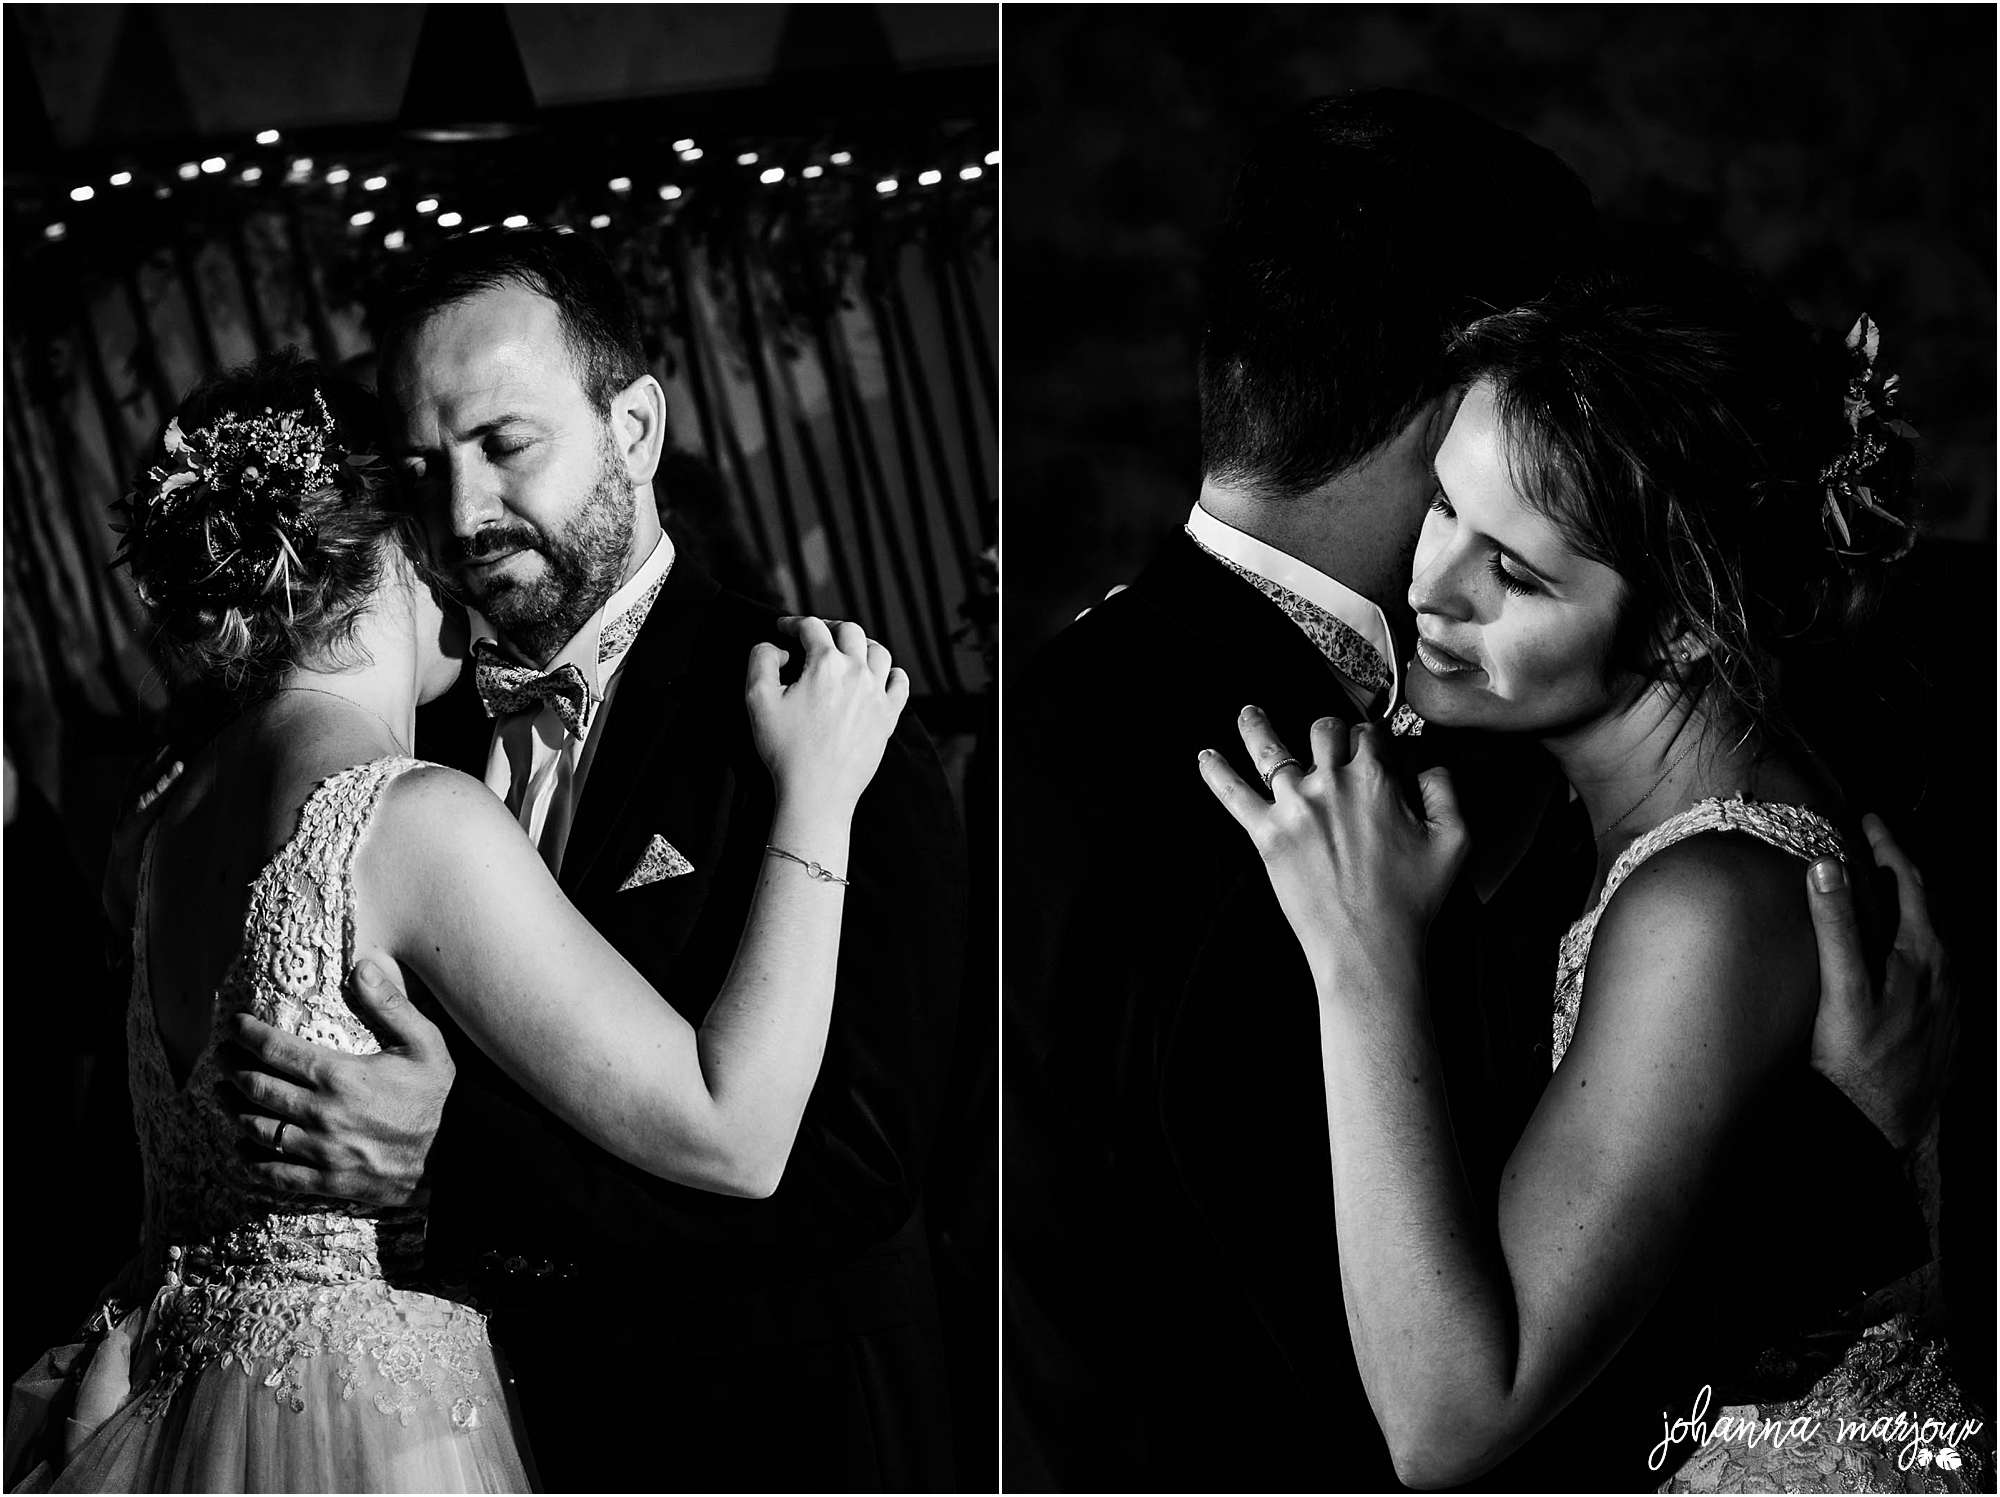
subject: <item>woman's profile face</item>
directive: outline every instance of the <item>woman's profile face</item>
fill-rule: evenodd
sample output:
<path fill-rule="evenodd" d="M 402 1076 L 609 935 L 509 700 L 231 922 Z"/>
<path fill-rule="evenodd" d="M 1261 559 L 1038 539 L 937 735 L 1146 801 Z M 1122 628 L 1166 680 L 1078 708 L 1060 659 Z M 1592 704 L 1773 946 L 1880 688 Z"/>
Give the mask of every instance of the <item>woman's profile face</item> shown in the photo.
<path fill-rule="evenodd" d="M 1624 704 L 1638 684 L 1635 676 L 1620 678 L 1608 665 L 1625 584 L 1615 571 L 1572 550 L 1555 526 L 1522 498 L 1509 472 L 1507 439 L 1490 385 L 1480 381 L 1468 389 L 1435 460 L 1437 487 L 1419 537 L 1408 600 L 1416 615 L 1419 642 L 1406 677 L 1408 702 L 1427 722 L 1544 735 L 1563 734 Z"/>

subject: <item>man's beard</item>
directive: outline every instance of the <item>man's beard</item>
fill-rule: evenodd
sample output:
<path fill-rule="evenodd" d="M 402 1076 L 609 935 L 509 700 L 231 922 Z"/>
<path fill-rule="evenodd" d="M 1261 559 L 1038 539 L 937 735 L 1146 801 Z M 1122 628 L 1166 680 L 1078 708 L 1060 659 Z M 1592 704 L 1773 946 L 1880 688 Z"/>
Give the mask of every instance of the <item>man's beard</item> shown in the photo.
<path fill-rule="evenodd" d="M 464 597 L 523 658 L 540 663 L 551 659 L 604 604 L 618 586 L 628 557 L 635 521 L 631 486 L 608 433 L 600 444 L 598 476 L 585 502 L 554 537 L 518 520 L 485 527 L 467 542 L 454 543 L 452 560 Z M 498 575 L 480 591 L 463 582 L 463 563 L 521 546 L 532 550 L 546 562 L 541 575 L 528 579 Z"/>

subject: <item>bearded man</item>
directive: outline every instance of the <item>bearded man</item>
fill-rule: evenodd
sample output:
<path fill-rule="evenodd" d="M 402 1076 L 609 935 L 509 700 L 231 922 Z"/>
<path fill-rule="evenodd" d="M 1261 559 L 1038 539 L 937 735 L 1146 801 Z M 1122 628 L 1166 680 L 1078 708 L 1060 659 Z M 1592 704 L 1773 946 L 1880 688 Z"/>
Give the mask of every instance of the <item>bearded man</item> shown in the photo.
<path fill-rule="evenodd" d="M 823 1067 L 781 1187 L 766 1201 L 708 1195 L 646 1176 L 568 1129 L 445 1022 L 443 1046 L 393 993 L 360 995 L 400 1032 L 380 1056 L 315 1060 L 289 1145 L 289 1187 L 380 1204 L 430 1190 L 429 1268 L 494 1313 L 494 1338 L 511 1364 L 533 1456 L 550 1490 L 940 1490 L 953 1486 L 944 1368 L 919 1193 L 948 1063 L 966 914 L 962 834 L 934 750 L 907 714 L 856 814 L 835 1009 Z M 481 776 L 519 818 L 572 903 L 697 1026 L 730 967 L 765 851 L 772 788 L 752 745 L 743 698 L 743 661 L 772 630 L 776 612 L 719 589 L 661 531 L 651 485 L 666 439 L 665 393 L 647 369 L 635 313 L 609 262 L 582 238 L 540 229 L 461 236 L 417 265 L 390 297 L 382 368 L 394 455 L 426 518 L 438 572 L 470 609 L 475 668 L 419 721 L 419 752 Z M 286 1055 L 272 1039 L 259 1060 L 283 1073 Z"/>

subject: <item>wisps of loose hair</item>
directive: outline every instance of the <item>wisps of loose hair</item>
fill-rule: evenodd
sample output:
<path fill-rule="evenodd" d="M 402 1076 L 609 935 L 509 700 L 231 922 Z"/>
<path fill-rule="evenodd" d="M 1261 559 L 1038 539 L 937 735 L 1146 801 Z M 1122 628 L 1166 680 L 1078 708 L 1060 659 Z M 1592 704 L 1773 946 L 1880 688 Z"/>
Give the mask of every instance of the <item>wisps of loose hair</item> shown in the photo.
<path fill-rule="evenodd" d="M 349 663 L 355 626 L 381 586 L 386 540 L 394 540 L 420 576 L 433 585 L 420 524 L 379 473 L 381 421 L 373 394 L 287 349 L 213 376 L 193 389 L 153 443 L 121 507 L 127 531 L 115 565 L 127 566 L 154 619 L 159 644 L 182 689 L 239 706 L 264 696 L 297 664 Z M 190 440 L 201 460 L 189 461 Z"/>
<path fill-rule="evenodd" d="M 1833 544 L 1825 516 L 1826 470 L 1855 440 L 1844 410 L 1848 360 L 1826 339 L 1815 337 L 1770 296 L 1716 267 L 1662 259 L 1577 280 L 1541 302 L 1478 320 L 1457 336 L 1452 349 L 1457 379 L 1489 384 L 1508 443 L 1511 474 L 1524 499 L 1552 521 L 1577 552 L 1617 571 L 1630 587 L 1613 650 L 1613 663 L 1686 692 L 1714 690 L 1746 726 L 1784 732 L 1779 666 L 1791 645 L 1851 631 L 1866 621 L 1879 601 L 1887 565 L 1908 550 L 1914 459 L 1872 466 L 1874 515 L 1859 511 L 1842 545 Z M 1685 632 L 1706 648 L 1684 664 L 1667 645 Z"/>

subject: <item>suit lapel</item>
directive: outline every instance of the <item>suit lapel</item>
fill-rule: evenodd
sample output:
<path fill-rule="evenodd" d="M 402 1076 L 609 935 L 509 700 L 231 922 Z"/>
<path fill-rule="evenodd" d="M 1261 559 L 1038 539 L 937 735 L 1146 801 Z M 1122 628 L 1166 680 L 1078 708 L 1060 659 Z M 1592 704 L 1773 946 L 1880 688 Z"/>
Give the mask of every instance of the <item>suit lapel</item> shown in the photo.
<path fill-rule="evenodd" d="M 718 585 L 681 553 L 628 654 L 575 812 L 559 882 L 572 897 L 591 879 L 609 849 L 625 840 L 638 845 L 661 828 L 637 825 L 627 813 L 664 741 L 677 723 L 684 704 L 676 685 L 688 670 L 709 602 L 719 591 Z"/>
<path fill-rule="evenodd" d="M 1235 708 L 1254 702 L 1282 722 L 1301 709 L 1357 721 L 1360 715 L 1350 696 L 1350 683 L 1274 602 L 1202 550 L 1183 531 L 1172 536 L 1142 580 L 1185 623 L 1187 640 L 1195 651 L 1211 655 L 1208 668 L 1190 673 L 1194 679 L 1215 683 L 1231 700 L 1230 712 L 1217 731 L 1227 732 Z"/>

